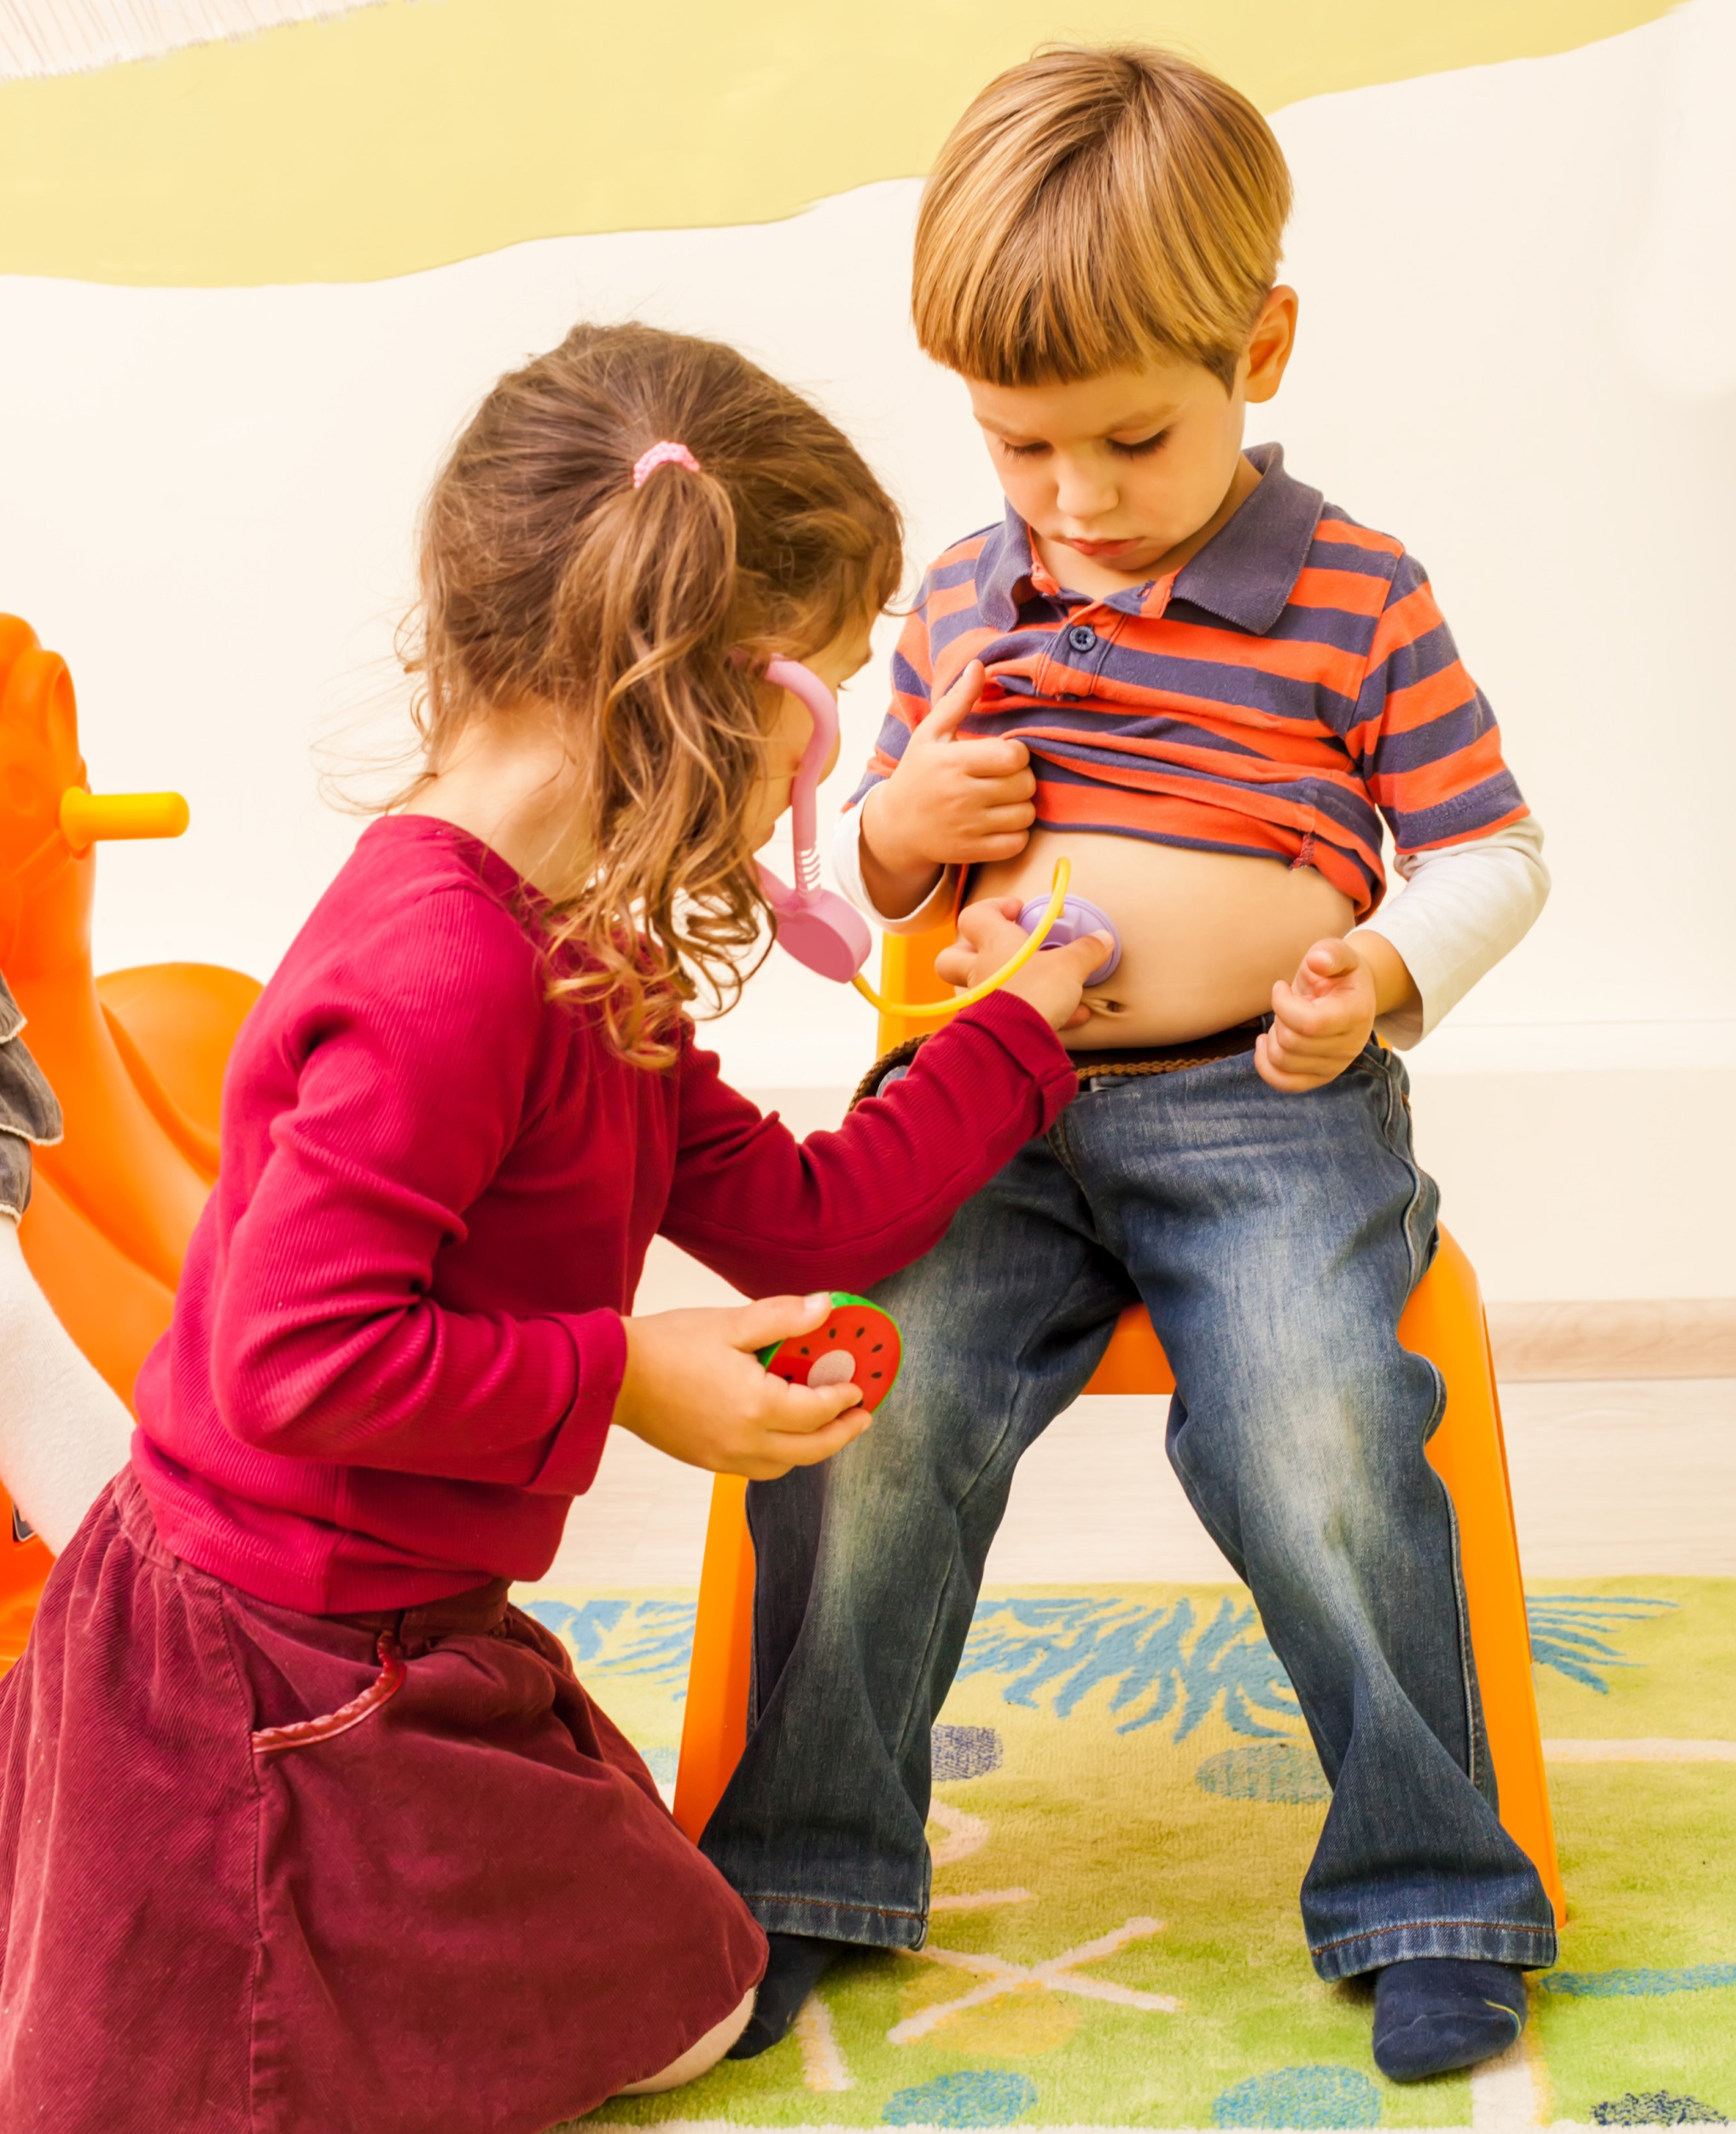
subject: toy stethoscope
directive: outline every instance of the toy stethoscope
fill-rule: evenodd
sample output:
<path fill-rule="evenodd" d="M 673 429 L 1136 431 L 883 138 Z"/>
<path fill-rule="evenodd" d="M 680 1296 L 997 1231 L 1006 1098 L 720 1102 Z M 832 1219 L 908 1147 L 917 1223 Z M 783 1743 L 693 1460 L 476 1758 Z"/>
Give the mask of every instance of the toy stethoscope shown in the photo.
<path fill-rule="evenodd" d="M 881 1012 L 909 1018 L 942 1017 L 989 995 L 1045 947 L 1057 947 L 1098 930 L 1108 933 L 1114 945 L 1108 957 L 1086 982 L 1103 982 L 1117 969 L 1121 956 L 1118 934 L 1109 917 L 1092 902 L 1067 895 L 1071 867 L 1064 856 L 1057 861 L 1050 896 L 1026 903 L 1017 922 L 1030 936 L 1022 948 L 992 977 L 959 994 L 938 1002 L 895 1002 L 885 1000 L 859 976 L 871 950 L 872 937 L 865 919 L 840 895 L 822 887 L 817 837 L 817 790 L 821 773 L 839 733 L 836 699 L 820 678 L 795 661 L 774 657 L 765 668 L 766 681 L 796 696 L 813 715 L 813 732 L 794 778 L 791 808 L 795 883 L 789 886 L 763 863 L 758 866 L 761 887 L 778 919 L 778 941 L 803 965 L 839 982 L 848 981 Z"/>

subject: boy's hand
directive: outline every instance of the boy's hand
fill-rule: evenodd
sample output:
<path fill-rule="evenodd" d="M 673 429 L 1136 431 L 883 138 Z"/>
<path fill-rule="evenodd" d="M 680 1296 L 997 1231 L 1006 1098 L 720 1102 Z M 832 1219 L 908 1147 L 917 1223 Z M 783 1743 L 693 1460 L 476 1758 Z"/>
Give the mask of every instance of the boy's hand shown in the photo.
<path fill-rule="evenodd" d="M 1273 1026 L 1255 1041 L 1255 1069 L 1269 1085 L 1285 1093 L 1306 1093 L 1331 1082 L 1359 1056 L 1367 1043 L 1377 1016 L 1383 1009 L 1371 960 L 1355 944 L 1343 939 L 1327 939 L 1316 942 L 1304 955 L 1293 983 L 1276 982 L 1273 989 Z"/>
<path fill-rule="evenodd" d="M 999 989 L 1031 1004 L 1057 1031 L 1083 1025 L 1092 1012 L 1081 999 L 1086 978 L 1104 962 L 1112 944 L 1106 933 L 1095 932 L 1063 947 L 1040 950 Z M 1029 937 L 1017 921 L 1022 903 L 1017 896 L 973 902 L 960 913 L 957 939 L 936 958 L 935 972 L 944 982 L 966 989 L 988 978 L 1011 959 Z"/>
<path fill-rule="evenodd" d="M 947 865 L 980 865 L 1014 857 L 1024 848 L 1034 815 L 1035 781 L 1024 743 L 1014 740 L 958 738 L 956 729 L 977 706 L 987 677 L 982 662 L 974 661 L 915 729 L 894 772 L 866 796 L 859 832 L 865 882 L 878 909 L 894 918 L 917 908 Z"/>
<path fill-rule="evenodd" d="M 683 1309 L 626 1319 L 627 1364 L 612 1420 L 676 1459 L 704 1469 L 768 1481 L 830 1457 L 868 1427 L 871 1420 L 854 1385 L 801 1387 L 772 1376 L 759 1362 L 756 1351 L 784 1338 L 817 1329 L 832 1308 L 828 1292 L 804 1297 L 775 1297 L 736 1308 Z"/>

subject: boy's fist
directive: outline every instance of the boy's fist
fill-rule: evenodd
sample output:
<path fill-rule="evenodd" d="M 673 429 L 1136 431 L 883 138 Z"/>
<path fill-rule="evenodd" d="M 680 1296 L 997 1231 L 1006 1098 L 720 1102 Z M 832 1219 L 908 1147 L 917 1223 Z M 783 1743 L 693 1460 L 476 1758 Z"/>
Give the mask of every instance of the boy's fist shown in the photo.
<path fill-rule="evenodd" d="M 1113 944 L 1106 933 L 1096 932 L 1061 947 L 1040 950 L 999 989 L 1031 1004 L 1057 1031 L 1079 1026 L 1089 1020 L 1091 1012 L 1081 999 L 1086 980 L 1104 960 Z M 1022 901 L 1016 896 L 973 902 L 960 912 L 957 938 L 935 960 L 935 975 L 947 982 L 966 989 L 990 977 L 1016 955 L 1029 937 L 1017 920 Z"/>
<path fill-rule="evenodd" d="M 1343 939 L 1327 939 L 1317 942 L 1304 954 L 1293 982 L 1277 982 L 1273 990 L 1273 1025 L 1255 1041 L 1255 1069 L 1271 1087 L 1287 1093 L 1305 1093 L 1331 1082 L 1359 1056 L 1367 1043 L 1379 1008 L 1375 973 L 1357 946 Z"/>
<path fill-rule="evenodd" d="M 1012 740 L 958 738 L 958 727 L 977 706 L 987 679 L 982 663 L 975 660 L 913 731 L 896 769 L 865 799 L 859 834 L 865 881 L 879 908 L 892 917 L 913 908 L 931 890 L 941 868 L 954 864 L 971 866 L 1012 858 L 1023 849 L 1034 814 L 1035 781 L 1024 743 Z"/>

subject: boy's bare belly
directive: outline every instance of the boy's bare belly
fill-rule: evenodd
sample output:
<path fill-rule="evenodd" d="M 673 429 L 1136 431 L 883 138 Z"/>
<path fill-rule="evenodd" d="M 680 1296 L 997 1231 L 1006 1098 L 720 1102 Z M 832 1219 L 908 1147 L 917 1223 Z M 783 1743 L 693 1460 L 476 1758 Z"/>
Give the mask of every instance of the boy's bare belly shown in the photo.
<path fill-rule="evenodd" d="M 1086 994 L 1092 1020 L 1063 1035 L 1071 1051 L 1175 1042 L 1214 1034 L 1269 1010 L 1273 982 L 1292 978 L 1302 954 L 1319 939 L 1342 936 L 1354 922 L 1352 903 L 1312 868 L 1290 869 L 1274 860 L 1173 847 L 1123 837 L 1035 831 L 1018 858 L 977 870 L 969 887 L 970 898 L 1047 895 L 1057 856 L 1071 861 L 1070 891 L 1092 901 L 1113 918 L 1123 945 L 1121 965 L 1105 985 Z"/>

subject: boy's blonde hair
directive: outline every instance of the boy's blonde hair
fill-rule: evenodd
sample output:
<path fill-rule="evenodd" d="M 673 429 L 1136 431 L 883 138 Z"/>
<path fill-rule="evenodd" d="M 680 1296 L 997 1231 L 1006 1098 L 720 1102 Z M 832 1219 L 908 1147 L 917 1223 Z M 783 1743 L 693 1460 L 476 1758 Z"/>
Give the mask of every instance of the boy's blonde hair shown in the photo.
<path fill-rule="evenodd" d="M 961 375 L 1003 387 L 1074 382 L 1179 356 L 1211 370 L 1228 388 L 1276 271 L 1292 188 L 1282 151 L 1262 115 L 1239 91 L 1185 60 L 1153 47 L 1053 48 L 999 75 L 974 100 L 946 142 L 922 197 L 916 237 L 912 312 L 919 343 L 930 356 Z"/>

